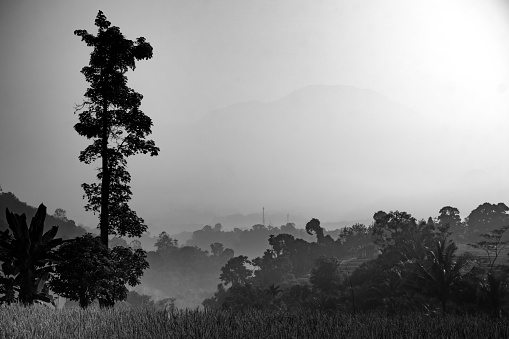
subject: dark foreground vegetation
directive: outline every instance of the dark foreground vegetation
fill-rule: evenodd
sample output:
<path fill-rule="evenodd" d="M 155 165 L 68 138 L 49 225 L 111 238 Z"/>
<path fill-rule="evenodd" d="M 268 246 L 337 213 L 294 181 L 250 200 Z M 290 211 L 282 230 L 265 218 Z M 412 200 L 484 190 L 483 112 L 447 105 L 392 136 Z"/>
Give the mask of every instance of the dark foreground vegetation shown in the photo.
<path fill-rule="evenodd" d="M 295 312 L 248 310 L 241 311 L 225 310 L 204 311 L 192 310 L 169 312 L 150 307 L 140 308 L 84 309 L 76 308 L 61 310 L 52 310 L 42 306 L 21 307 L 16 304 L 0 308 L 0 338 L 74 338 L 79 339 L 92 338 L 96 339 L 107 338 L 234 338 L 417 338 L 509 338 L 509 321 L 505 319 L 495 319 L 485 316 L 479 317 L 451 315 L 436 317 L 419 314 L 410 314 L 390 317 L 375 313 L 352 316 L 348 314 L 313 311 L 299 311 Z"/>

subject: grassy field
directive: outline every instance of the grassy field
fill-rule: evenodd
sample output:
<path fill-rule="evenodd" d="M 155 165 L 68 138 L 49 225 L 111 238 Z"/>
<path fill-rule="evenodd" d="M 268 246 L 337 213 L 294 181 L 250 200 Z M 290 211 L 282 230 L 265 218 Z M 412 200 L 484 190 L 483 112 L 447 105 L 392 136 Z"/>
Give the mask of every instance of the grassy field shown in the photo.
<path fill-rule="evenodd" d="M 447 316 L 434 318 L 421 315 L 410 315 L 390 317 L 371 315 L 352 316 L 343 314 L 331 314 L 316 312 L 287 313 L 249 310 L 240 313 L 229 311 L 179 311 L 172 314 L 150 308 L 129 308 L 104 310 L 96 309 L 82 310 L 78 308 L 54 310 L 41 306 L 23 307 L 13 305 L 6 307 L 0 307 L 0 338 L 91 338 L 95 339 L 106 338 L 245 338 L 429 338 L 509 338 L 509 319 L 497 320 L 482 316 L 478 317 Z"/>

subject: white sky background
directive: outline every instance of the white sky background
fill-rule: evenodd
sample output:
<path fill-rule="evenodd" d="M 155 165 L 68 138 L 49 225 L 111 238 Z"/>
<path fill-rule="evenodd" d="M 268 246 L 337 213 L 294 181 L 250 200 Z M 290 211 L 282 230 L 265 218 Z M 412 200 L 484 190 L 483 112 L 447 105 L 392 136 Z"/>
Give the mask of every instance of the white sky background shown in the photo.
<path fill-rule="evenodd" d="M 72 113 L 74 105 L 82 101 L 87 84 L 80 71 L 88 62 L 91 49 L 72 33 L 76 29 L 85 29 L 95 34 L 94 20 L 99 9 L 131 40 L 143 35 L 154 46 L 154 59 L 140 62 L 135 71 L 128 73 L 129 85 L 144 96 L 142 108 L 154 121 L 152 138 L 161 149 L 160 157 L 152 158 L 141 155 L 128 160 L 133 190 L 132 207 L 158 231 L 166 226 L 155 220 L 196 221 L 182 216 L 191 210 L 221 214 L 258 212 L 261 207 L 323 220 L 368 219 L 379 209 L 404 210 L 419 218 L 435 217 L 441 207 L 451 205 L 458 207 L 463 217 L 482 202 L 507 202 L 509 191 L 509 2 L 498 0 L 439 0 L 417 1 L 402 0 L 268 1 L 37 1 L 2 0 L 0 6 L 0 185 L 31 205 L 46 204 L 50 212 L 59 207 L 64 208 L 71 219 L 94 226 L 98 219 L 83 209 L 81 183 L 94 181 L 96 170 L 77 161 L 78 153 L 89 143 L 73 130 L 78 117 Z M 445 157 L 422 159 L 425 163 L 435 162 L 438 169 L 402 197 L 400 192 L 367 192 L 344 208 L 336 195 L 326 190 L 314 192 L 321 197 L 315 201 L 289 200 L 288 194 L 278 196 L 278 192 L 239 192 L 239 188 L 224 185 L 226 191 L 219 194 L 210 191 L 210 186 L 221 190 L 222 182 L 204 184 L 176 169 L 173 163 L 189 150 L 167 132 L 179 125 L 192 123 L 214 110 L 245 101 L 274 101 L 306 85 L 350 85 L 376 91 L 395 101 L 432 118 L 454 139 L 454 165 Z M 375 206 L 393 193 L 412 204 Z M 449 191 L 458 193 L 441 196 L 443 182 L 450 182 Z M 330 145 L 329 151 L 332 157 L 338 145 Z M 287 159 L 298 164 L 299 159 Z"/>

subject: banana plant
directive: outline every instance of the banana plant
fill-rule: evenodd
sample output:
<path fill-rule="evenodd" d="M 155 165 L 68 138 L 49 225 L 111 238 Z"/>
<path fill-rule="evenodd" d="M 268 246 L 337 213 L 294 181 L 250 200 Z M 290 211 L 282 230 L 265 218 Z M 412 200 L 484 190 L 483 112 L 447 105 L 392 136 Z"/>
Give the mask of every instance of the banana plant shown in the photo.
<path fill-rule="evenodd" d="M 53 266 L 59 259 L 54 252 L 55 248 L 65 242 L 60 238 L 55 239 L 59 226 L 54 226 L 43 234 L 46 214 L 46 207 L 41 203 L 28 228 L 25 214 L 20 215 L 12 213 L 6 208 L 6 217 L 9 227 L 0 237 L 0 260 L 2 264 L 3 278 L 0 282 L 3 286 L 6 301 L 12 299 L 13 291 L 18 291 L 18 300 L 25 305 L 31 304 L 36 300 L 51 302 L 51 299 L 45 286 L 50 274 L 53 270 Z"/>

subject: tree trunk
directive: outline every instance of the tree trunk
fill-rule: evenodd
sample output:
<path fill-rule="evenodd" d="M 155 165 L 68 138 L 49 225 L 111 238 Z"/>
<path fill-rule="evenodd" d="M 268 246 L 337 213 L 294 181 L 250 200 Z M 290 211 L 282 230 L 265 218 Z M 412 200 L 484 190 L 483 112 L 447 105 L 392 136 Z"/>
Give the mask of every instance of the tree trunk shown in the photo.
<path fill-rule="evenodd" d="M 29 263 L 25 262 L 21 264 L 20 270 L 21 280 L 19 294 L 19 299 L 22 304 L 28 305 L 33 303 L 33 293 L 34 275 L 32 270 L 28 267 Z"/>
<path fill-rule="evenodd" d="M 108 139 L 109 137 L 108 128 L 109 130 L 107 112 L 108 105 L 106 100 L 104 100 L 102 111 L 102 134 L 101 147 L 102 169 L 103 174 L 101 186 L 101 204 L 100 227 L 100 236 L 102 244 L 108 247 L 108 239 L 109 217 L 110 174 L 108 160 Z"/>

